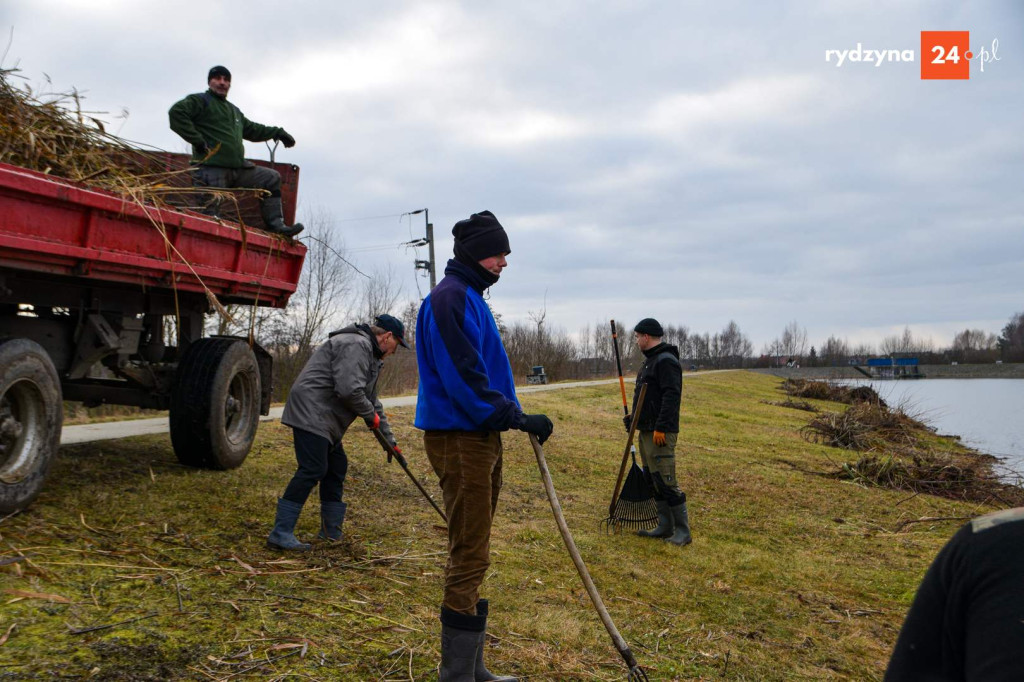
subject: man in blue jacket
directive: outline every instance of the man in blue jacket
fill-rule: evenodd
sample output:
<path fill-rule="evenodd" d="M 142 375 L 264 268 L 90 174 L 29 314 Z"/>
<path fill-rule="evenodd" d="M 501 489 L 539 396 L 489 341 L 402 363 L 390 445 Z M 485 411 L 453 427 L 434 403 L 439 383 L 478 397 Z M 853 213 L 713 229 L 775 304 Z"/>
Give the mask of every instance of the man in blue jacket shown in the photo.
<path fill-rule="evenodd" d="M 449 553 L 440 619 L 442 624 L 440 682 L 515 681 L 513 677 L 497 677 L 488 671 L 482 659 L 489 602 L 478 597 L 488 566 L 490 533 L 502 480 L 502 431 L 517 429 L 533 434 L 543 443 L 552 433 L 553 424 L 544 414 L 524 415 L 516 397 L 512 370 L 492 313 L 483 298 L 484 291 L 498 281 L 510 251 L 507 233 L 492 213 L 484 210 L 453 226 L 455 259 L 448 261 L 444 277 L 425 299 L 417 317 L 416 338 L 419 384 L 415 426 L 424 431 L 424 448 L 439 480 L 448 519 Z"/>

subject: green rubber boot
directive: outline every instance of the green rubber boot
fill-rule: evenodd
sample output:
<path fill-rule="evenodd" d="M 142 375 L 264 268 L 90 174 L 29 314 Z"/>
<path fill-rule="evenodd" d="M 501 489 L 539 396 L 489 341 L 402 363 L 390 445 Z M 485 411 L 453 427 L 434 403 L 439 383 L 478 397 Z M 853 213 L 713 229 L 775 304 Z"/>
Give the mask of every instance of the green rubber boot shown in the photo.
<path fill-rule="evenodd" d="M 467 615 L 441 607 L 441 659 L 438 682 L 476 682 L 475 669 L 478 652 L 486 621 L 484 617 Z"/>
<path fill-rule="evenodd" d="M 518 682 L 518 678 L 509 676 L 499 676 L 495 675 L 488 670 L 484 662 L 484 650 L 486 647 L 486 620 L 489 610 L 489 605 L 487 599 L 480 599 L 477 604 L 476 608 L 478 616 L 485 619 L 484 625 L 485 629 L 480 635 L 479 645 L 477 651 L 474 682 Z"/>
<path fill-rule="evenodd" d="M 684 501 L 682 504 L 670 508 L 675 525 L 675 529 L 672 535 L 666 539 L 667 541 L 679 546 L 684 546 L 692 543 L 692 538 L 689 526 L 687 505 Z"/>
<path fill-rule="evenodd" d="M 637 531 L 637 535 L 642 537 L 661 538 L 666 538 L 673 534 L 674 526 L 673 518 L 667 502 L 663 500 L 656 500 L 657 514 L 659 521 L 658 526 L 650 530 L 641 530 Z"/>

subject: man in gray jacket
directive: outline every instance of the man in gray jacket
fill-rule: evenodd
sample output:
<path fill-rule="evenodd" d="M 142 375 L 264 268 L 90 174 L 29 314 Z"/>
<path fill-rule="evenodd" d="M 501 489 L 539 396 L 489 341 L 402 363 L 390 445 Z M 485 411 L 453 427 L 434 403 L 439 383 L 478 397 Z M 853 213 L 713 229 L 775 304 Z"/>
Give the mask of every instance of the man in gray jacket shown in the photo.
<path fill-rule="evenodd" d="M 340 540 L 347 505 L 342 501 L 344 481 L 348 463 L 341 441 L 350 424 L 360 416 L 371 430 L 378 428 L 394 446 L 395 440 L 376 394 L 376 386 L 384 358 L 394 353 L 398 346 L 409 347 L 404 339 L 404 325 L 391 315 L 380 315 L 373 326 L 362 324 L 351 326 L 331 333 L 328 340 L 315 351 L 292 386 L 282 417 L 282 423 L 292 428 L 298 469 L 278 502 L 275 524 L 267 540 L 268 546 L 275 549 L 305 551 L 310 549 L 310 544 L 300 542 L 294 535 L 295 526 L 305 502 L 314 487 L 319 483 L 321 504 L 321 539 Z"/>

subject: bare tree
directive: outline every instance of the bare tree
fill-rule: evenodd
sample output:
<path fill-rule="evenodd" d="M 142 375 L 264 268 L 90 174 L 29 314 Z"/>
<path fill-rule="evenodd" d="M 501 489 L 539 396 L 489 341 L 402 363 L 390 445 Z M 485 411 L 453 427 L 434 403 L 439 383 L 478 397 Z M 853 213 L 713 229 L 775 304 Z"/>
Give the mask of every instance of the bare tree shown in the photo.
<path fill-rule="evenodd" d="M 306 241 L 308 249 L 299 285 L 289 304 L 286 327 L 289 332 L 290 340 L 299 355 L 307 354 L 313 346 L 324 338 L 331 327 L 342 319 L 346 311 L 338 304 L 347 300 L 353 288 L 354 271 L 345 261 L 344 243 L 334 227 L 333 218 L 324 210 L 318 209 L 307 218 L 306 223 L 309 233 Z"/>
<path fill-rule="evenodd" d="M 835 366 L 846 364 L 850 355 L 851 355 L 849 345 L 846 339 L 840 339 L 834 336 L 830 336 L 822 347 L 821 358 L 826 365 Z"/>
<path fill-rule="evenodd" d="M 881 351 L 883 355 L 923 353 L 932 351 L 933 346 L 932 342 L 927 339 L 919 339 L 915 338 L 909 327 L 906 326 L 902 334 L 885 337 L 882 342 L 881 347 Z"/>
<path fill-rule="evenodd" d="M 389 264 L 384 268 L 375 269 L 370 278 L 362 283 L 362 287 L 359 307 L 352 311 L 351 322 L 370 322 L 377 316 L 384 313 L 392 314 L 402 295 L 401 286 L 393 266 Z"/>
<path fill-rule="evenodd" d="M 863 360 L 871 356 L 876 355 L 876 350 L 873 345 L 866 343 L 861 343 L 850 349 L 850 355 L 858 360 Z"/>
<path fill-rule="evenodd" d="M 999 351 L 1003 359 L 1009 361 L 1024 361 L 1024 311 L 1013 315 L 1004 327 L 998 340 Z"/>
<path fill-rule="evenodd" d="M 977 362 L 994 360 L 998 346 L 998 337 L 994 334 L 978 329 L 966 329 L 955 335 L 951 349 L 952 355 L 962 362 Z"/>
<path fill-rule="evenodd" d="M 327 335 L 330 329 L 344 318 L 346 311 L 339 303 L 348 300 L 354 285 L 355 272 L 346 257 L 343 241 L 335 229 L 332 217 L 325 210 L 319 209 L 309 214 L 305 221 L 308 232 L 304 241 L 308 249 L 299 283 L 286 309 L 270 311 L 261 320 L 259 337 L 275 357 L 275 399 L 284 399 L 292 382 L 315 348 Z"/>
<path fill-rule="evenodd" d="M 711 363 L 718 368 L 738 368 L 743 366 L 753 353 L 753 347 L 751 342 L 742 332 L 737 324 L 731 320 L 722 331 L 712 336 L 708 347 Z"/>
<path fill-rule="evenodd" d="M 415 301 L 408 301 L 399 316 L 405 328 L 406 341 L 411 347 L 415 348 L 415 340 L 419 306 Z"/>
<path fill-rule="evenodd" d="M 798 321 L 794 320 L 787 324 L 780 339 L 782 353 L 792 359 L 800 359 L 806 354 L 808 345 L 808 335 L 806 329 L 799 326 Z"/>

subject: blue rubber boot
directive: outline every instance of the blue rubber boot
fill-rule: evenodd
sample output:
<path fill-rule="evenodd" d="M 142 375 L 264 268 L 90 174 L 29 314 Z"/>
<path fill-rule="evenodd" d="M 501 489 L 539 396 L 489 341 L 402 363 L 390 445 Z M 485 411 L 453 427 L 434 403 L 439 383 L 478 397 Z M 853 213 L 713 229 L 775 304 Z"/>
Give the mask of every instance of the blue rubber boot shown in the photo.
<path fill-rule="evenodd" d="M 344 520 L 347 507 L 346 503 L 338 501 L 321 501 L 321 528 L 318 538 L 333 541 L 340 541 L 343 537 L 342 527 Z"/>
<path fill-rule="evenodd" d="M 308 551 L 312 548 L 310 544 L 301 542 L 294 536 L 294 529 L 303 506 L 280 497 L 278 501 L 275 525 L 267 539 L 267 546 L 272 549 L 295 551 Z"/>

